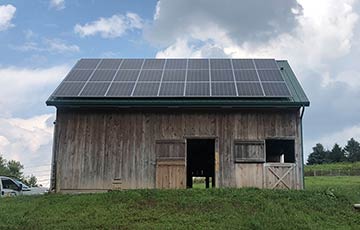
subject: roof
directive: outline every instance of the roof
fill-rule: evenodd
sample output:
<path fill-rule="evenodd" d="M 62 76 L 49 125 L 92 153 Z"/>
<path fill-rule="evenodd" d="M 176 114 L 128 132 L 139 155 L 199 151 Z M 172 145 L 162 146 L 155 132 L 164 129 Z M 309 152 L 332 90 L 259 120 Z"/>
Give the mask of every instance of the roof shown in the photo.
<path fill-rule="evenodd" d="M 217 95 L 211 94 L 211 85 L 209 95 L 194 96 L 185 94 L 185 89 L 183 95 L 167 95 L 159 96 L 160 88 L 155 96 L 133 96 L 135 89 L 127 96 L 107 96 L 110 86 L 113 82 L 115 77 L 113 79 L 107 90 L 105 95 L 99 94 L 93 91 L 99 91 L 99 88 L 90 88 L 90 94 L 84 96 L 80 93 L 75 95 L 63 95 L 59 93 L 59 88 L 69 85 L 80 85 L 84 91 L 84 86 L 76 82 L 67 81 L 70 77 L 74 78 L 70 73 L 45 103 L 49 106 L 66 107 L 154 107 L 190 107 L 194 108 L 201 107 L 292 107 L 310 106 L 310 102 L 287 61 L 285 60 L 276 61 L 278 71 L 282 78 L 280 83 L 284 83 L 286 91 L 284 89 L 270 88 L 268 95 L 264 94 L 259 96 L 254 89 L 246 89 L 250 94 L 241 96 L 237 89 L 240 85 L 245 86 L 250 85 L 243 82 L 238 85 L 233 69 L 234 82 L 212 82 L 210 77 L 210 84 L 230 86 L 235 83 L 236 93 L 230 96 L 221 94 Z M 257 61 L 266 60 L 265 61 L 274 59 L 198 59 L 202 60 L 219 60 L 215 63 L 221 63 L 222 60 L 234 62 L 234 60 L 253 60 Z M 81 59 L 75 66 L 72 71 L 79 69 L 79 63 L 90 63 L 90 61 L 84 62 L 84 60 L 106 60 L 104 59 Z M 274 74 L 269 69 L 269 73 L 265 71 L 266 77 L 274 78 Z M 111 59 L 110 64 L 122 60 L 132 60 L 130 59 Z M 230 88 L 222 87 L 221 93 L 228 92 Z M 225 78 L 226 70 L 219 70 L 220 76 L 223 72 Z M 273 81 L 271 86 L 279 83 L 279 81 Z M 259 83 L 265 85 L 260 79 L 258 71 Z M 101 81 L 107 76 L 101 75 L 100 79 Z M 144 59 L 144 63 L 147 60 L 156 60 L 154 59 Z M 79 74 L 74 77 L 82 77 Z M 142 85 L 150 86 L 150 83 Z M 101 85 L 100 82 L 94 85 Z M 184 59 L 187 60 L 196 60 L 194 59 Z M 132 59 L 136 61 L 141 59 Z M 264 63 L 272 63 L 269 61 Z M 99 63 L 95 66 L 99 67 Z M 177 84 L 175 82 L 172 87 Z"/>

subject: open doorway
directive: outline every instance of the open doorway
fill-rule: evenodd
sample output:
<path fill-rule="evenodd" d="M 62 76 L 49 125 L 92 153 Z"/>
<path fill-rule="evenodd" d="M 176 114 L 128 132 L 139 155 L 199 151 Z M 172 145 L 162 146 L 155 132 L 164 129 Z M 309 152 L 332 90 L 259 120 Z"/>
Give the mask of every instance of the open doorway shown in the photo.
<path fill-rule="evenodd" d="M 215 139 L 187 139 L 187 188 L 193 188 L 194 182 L 195 181 L 199 182 L 198 178 L 204 178 L 203 183 L 205 183 L 205 188 L 209 188 L 211 183 L 211 187 L 215 187 Z"/>

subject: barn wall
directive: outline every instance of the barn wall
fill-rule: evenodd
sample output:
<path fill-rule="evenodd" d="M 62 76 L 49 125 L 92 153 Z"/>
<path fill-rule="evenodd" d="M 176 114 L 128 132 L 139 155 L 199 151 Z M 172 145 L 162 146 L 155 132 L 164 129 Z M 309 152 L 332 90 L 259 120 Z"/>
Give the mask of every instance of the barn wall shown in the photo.
<path fill-rule="evenodd" d="M 295 188 L 302 188 L 303 184 L 301 170 L 302 165 L 301 158 L 300 120 L 298 110 L 271 110 L 267 109 L 259 110 L 228 110 L 224 111 L 176 110 L 129 111 L 119 110 L 100 110 L 58 109 L 57 115 L 54 152 L 56 163 L 56 191 L 94 191 L 112 189 L 115 182 L 119 188 L 154 188 L 156 184 L 156 157 L 155 153 L 156 141 L 173 139 L 182 140 L 191 137 L 216 137 L 216 144 L 218 163 L 216 167 L 216 186 L 223 187 L 252 186 L 251 182 L 239 179 L 241 174 L 245 175 L 255 173 L 262 176 L 264 169 L 259 169 L 259 164 L 252 164 L 256 169 L 248 165 L 235 164 L 234 153 L 234 142 L 238 140 L 249 141 L 262 141 L 267 138 L 278 138 L 283 137 L 295 139 L 295 150 L 297 162 L 295 170 Z M 262 177 L 260 181 L 254 182 L 253 186 L 261 187 Z"/>

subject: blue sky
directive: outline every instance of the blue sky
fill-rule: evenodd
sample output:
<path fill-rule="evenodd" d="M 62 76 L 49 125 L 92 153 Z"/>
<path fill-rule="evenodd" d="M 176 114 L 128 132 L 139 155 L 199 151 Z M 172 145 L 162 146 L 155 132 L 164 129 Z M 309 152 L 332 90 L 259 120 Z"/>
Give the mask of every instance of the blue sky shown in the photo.
<path fill-rule="evenodd" d="M 265 57 L 288 60 L 302 84 L 311 101 L 311 107 L 306 110 L 304 120 L 304 135 L 306 156 L 318 141 L 330 149 L 336 141 L 343 146 L 350 137 L 360 140 L 360 67 L 357 60 L 360 60 L 360 34 L 359 19 L 360 7 L 357 0 L 259 0 L 255 1 L 217 0 L 128 1 L 102 0 L 33 0 L 31 1 L 0 1 L 0 152 L 5 158 L 19 160 L 25 164 L 25 173 L 35 173 L 46 185 L 50 168 L 52 135 L 52 123 L 55 119 L 55 108 L 45 107 L 45 101 L 76 61 L 84 57 L 215 57 L 252 58 Z"/>

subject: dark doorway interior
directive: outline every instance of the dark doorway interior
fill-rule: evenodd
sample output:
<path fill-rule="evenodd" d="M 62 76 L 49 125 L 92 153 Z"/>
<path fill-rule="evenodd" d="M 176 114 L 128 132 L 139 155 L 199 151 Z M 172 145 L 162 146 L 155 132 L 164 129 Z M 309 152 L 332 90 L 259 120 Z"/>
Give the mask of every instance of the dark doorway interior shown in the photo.
<path fill-rule="evenodd" d="M 187 188 L 193 188 L 193 177 L 205 177 L 206 188 L 210 188 L 210 177 L 211 179 L 212 187 L 215 187 L 215 139 L 187 139 Z"/>
<path fill-rule="evenodd" d="M 293 140 L 272 139 L 267 139 L 265 143 L 266 143 L 266 162 L 271 162 L 290 163 L 295 163 L 295 141 Z"/>

